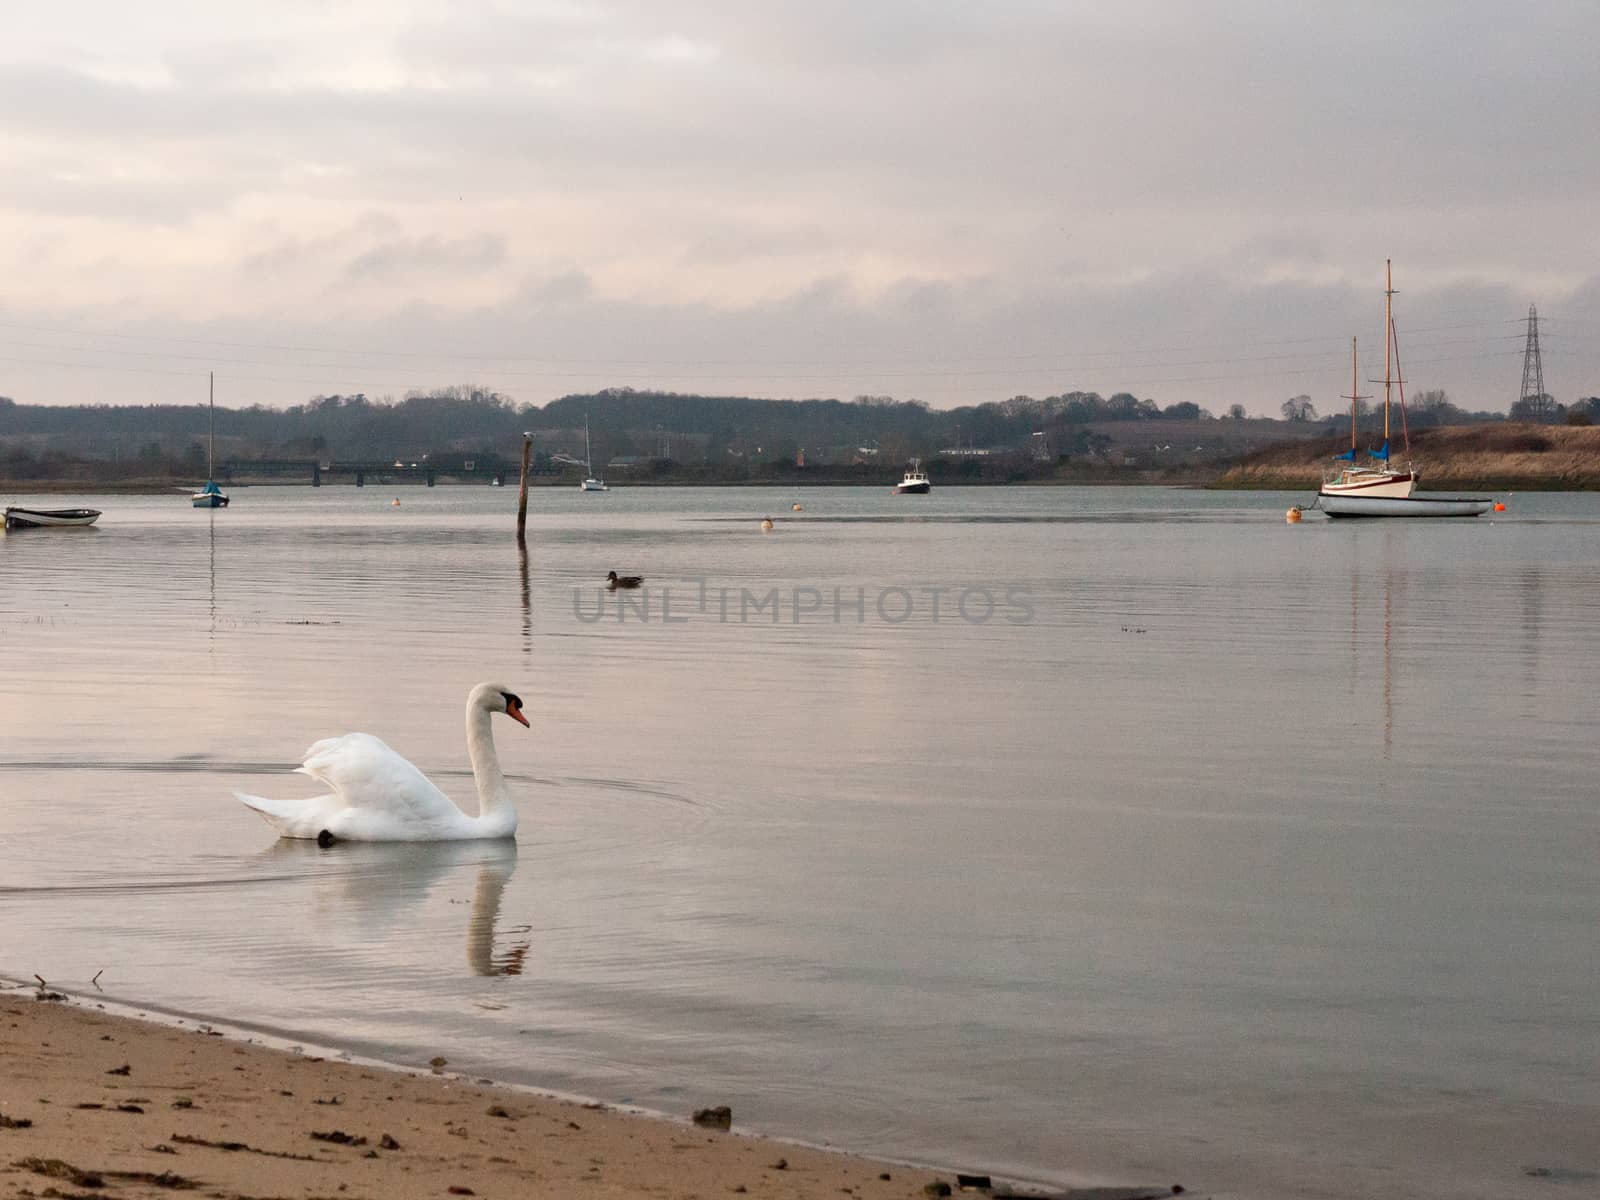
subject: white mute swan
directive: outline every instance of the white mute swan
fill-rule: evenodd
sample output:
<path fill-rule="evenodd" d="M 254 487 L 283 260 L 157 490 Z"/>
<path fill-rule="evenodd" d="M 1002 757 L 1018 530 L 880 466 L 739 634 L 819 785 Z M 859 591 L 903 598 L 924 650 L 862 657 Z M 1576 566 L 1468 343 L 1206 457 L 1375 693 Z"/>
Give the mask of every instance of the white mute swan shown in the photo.
<path fill-rule="evenodd" d="M 520 698 L 500 684 L 482 683 L 471 689 L 466 706 L 467 743 L 479 797 L 479 815 L 467 815 L 412 764 L 377 738 L 360 732 L 320 741 L 310 747 L 299 770 L 334 789 L 331 794 L 308 799 L 275 800 L 235 792 L 236 797 L 267 820 L 282 837 L 357 841 L 439 841 L 514 837 L 518 819 L 494 746 L 489 714 L 502 712 L 527 727 Z"/>

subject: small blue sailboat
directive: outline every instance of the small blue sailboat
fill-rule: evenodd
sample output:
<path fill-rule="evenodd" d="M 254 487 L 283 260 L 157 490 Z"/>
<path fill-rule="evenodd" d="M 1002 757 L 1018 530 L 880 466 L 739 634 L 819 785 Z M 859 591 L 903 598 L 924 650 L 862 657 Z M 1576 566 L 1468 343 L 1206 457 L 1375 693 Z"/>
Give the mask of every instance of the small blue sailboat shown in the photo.
<path fill-rule="evenodd" d="M 226 507 L 229 503 L 229 497 L 223 493 L 217 483 L 209 478 L 204 487 L 199 491 L 192 494 L 192 503 L 194 507 L 202 507 L 209 508 Z"/>
<path fill-rule="evenodd" d="M 213 452 L 214 438 L 214 372 L 208 378 L 208 478 L 203 488 L 191 495 L 192 506 L 199 508 L 212 508 L 227 507 L 230 499 L 220 488 L 213 478 L 214 470 Z"/>

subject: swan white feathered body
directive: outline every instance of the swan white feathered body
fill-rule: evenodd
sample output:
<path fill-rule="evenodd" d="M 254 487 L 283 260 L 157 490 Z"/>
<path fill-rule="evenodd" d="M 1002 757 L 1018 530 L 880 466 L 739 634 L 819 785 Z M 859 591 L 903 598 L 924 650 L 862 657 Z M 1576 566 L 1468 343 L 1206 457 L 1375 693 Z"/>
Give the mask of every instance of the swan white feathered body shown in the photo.
<path fill-rule="evenodd" d="M 438 841 L 514 837 L 518 817 L 497 758 L 489 715 L 501 711 L 526 726 L 520 699 L 500 684 L 482 683 L 473 688 L 466 703 L 467 741 L 479 798 L 479 814 L 467 815 L 409 761 L 374 736 L 356 732 L 312 744 L 299 771 L 331 787 L 332 793 L 308 799 L 276 800 L 235 792 L 237 797 L 271 824 L 281 837 L 319 839 L 325 834 L 336 839 L 358 841 Z"/>

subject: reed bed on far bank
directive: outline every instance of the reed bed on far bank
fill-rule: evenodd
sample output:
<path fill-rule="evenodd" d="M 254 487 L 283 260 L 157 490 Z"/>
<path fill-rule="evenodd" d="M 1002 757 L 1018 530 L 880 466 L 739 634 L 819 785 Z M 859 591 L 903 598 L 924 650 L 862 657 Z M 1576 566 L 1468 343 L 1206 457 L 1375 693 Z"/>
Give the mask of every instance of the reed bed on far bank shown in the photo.
<path fill-rule="evenodd" d="M 1410 460 L 1420 473 L 1423 490 L 1600 490 L 1600 427 L 1543 426 L 1518 423 L 1497 423 L 1488 425 L 1452 426 L 1414 432 Z M 1333 456 L 1348 448 L 1347 438 L 1338 437 L 1268 446 L 1249 455 L 1222 474 L 1211 486 L 1223 489 L 1236 488 L 1287 489 L 1316 488 L 1333 462 Z M 1397 465 L 1404 457 L 1391 439 Z"/>

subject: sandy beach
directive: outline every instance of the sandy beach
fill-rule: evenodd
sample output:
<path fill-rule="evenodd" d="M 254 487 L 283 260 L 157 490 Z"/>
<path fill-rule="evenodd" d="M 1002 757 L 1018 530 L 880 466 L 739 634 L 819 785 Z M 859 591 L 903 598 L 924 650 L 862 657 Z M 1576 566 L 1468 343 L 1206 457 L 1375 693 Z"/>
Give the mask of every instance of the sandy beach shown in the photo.
<path fill-rule="evenodd" d="M 410 1198 L 457 1196 L 709 1196 L 733 1193 L 777 1197 L 921 1195 L 932 1174 L 551 1099 L 445 1076 L 373 1069 L 106 1014 L 82 1006 L 36 1000 L 28 990 L 0 994 L 0 1176 L 6 1197 L 84 1194 L 138 1196 L 190 1189 L 226 1197 L 328 1196 Z"/>
<path fill-rule="evenodd" d="M 300 1054 L 222 1036 L 203 1024 L 178 1026 L 112 1015 L 85 1001 L 41 999 L 41 989 L 14 987 L 0 992 L 0 1197 L 147 1197 L 190 1191 L 227 1200 L 264 1200 L 269 1197 L 408 1200 L 430 1197 L 706 1197 L 736 1195 L 802 1200 L 847 1195 L 873 1200 L 943 1194 L 939 1181 L 960 1190 L 956 1174 L 915 1169 L 739 1134 L 735 1112 L 732 1132 L 664 1119 L 532 1094 L 453 1076 L 444 1062 L 415 1074 Z M 1166 1189 L 1133 1193 L 1116 1188 L 1116 1196 L 1165 1194 Z"/>

